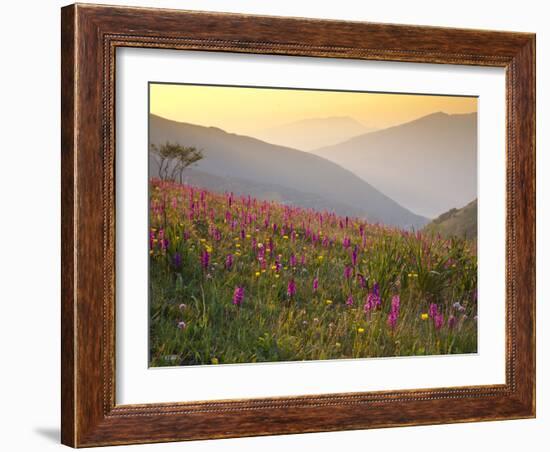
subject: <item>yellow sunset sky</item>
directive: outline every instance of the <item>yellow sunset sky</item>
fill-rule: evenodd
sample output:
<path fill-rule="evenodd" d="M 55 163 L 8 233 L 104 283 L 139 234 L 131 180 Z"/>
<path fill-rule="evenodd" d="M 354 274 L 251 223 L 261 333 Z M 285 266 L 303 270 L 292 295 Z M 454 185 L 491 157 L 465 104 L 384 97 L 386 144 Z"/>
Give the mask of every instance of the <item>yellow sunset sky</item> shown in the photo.
<path fill-rule="evenodd" d="M 322 118 L 340 116 L 350 117 L 368 127 L 380 129 L 399 124 L 439 111 L 451 114 L 471 113 L 477 111 L 477 98 L 445 96 L 332 91 L 237 87 L 229 87 L 150 83 L 150 112 L 168 119 L 200 125 L 218 127 L 229 132 L 254 136 L 255 132 L 310 118 Z"/>

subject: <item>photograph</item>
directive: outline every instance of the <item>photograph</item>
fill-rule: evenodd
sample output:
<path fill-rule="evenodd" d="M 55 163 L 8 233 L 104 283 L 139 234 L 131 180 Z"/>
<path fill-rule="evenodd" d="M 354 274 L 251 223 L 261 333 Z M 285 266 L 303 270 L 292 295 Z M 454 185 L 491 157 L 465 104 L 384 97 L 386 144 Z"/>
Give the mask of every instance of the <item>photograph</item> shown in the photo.
<path fill-rule="evenodd" d="M 149 232 L 149 367 L 212 365 L 477 353 L 477 97 L 408 93 L 388 93 L 246 86 L 224 86 L 149 82 Z"/>

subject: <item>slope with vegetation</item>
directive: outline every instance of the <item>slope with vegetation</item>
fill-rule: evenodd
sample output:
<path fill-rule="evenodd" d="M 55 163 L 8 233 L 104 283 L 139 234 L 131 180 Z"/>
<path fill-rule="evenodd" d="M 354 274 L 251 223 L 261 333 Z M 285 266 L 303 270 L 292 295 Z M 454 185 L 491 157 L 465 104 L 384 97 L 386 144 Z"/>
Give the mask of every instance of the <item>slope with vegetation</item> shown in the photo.
<path fill-rule="evenodd" d="M 217 128 L 201 126 L 168 120 L 151 114 L 150 119 L 150 145 L 160 145 L 167 142 L 185 143 L 186 146 L 201 149 L 203 158 L 192 169 L 186 170 L 187 175 L 196 170 L 201 172 L 205 187 L 219 190 L 219 186 L 210 186 L 208 175 L 214 184 L 218 184 L 224 178 L 229 182 L 233 179 L 238 179 L 243 187 L 247 181 L 248 188 L 241 192 L 256 196 L 262 196 L 268 186 L 272 193 L 274 187 L 282 187 L 286 190 L 291 190 L 294 195 L 301 193 L 308 198 L 313 196 L 324 203 L 317 208 L 337 211 L 340 215 L 357 216 L 376 222 L 408 228 L 420 228 L 428 222 L 427 218 L 415 214 L 399 204 L 350 171 L 324 158 L 305 152 L 290 148 L 274 145 L 249 137 L 229 133 Z M 150 173 L 151 177 L 160 177 L 159 168 L 154 155 L 151 153 Z M 285 199 L 286 195 L 274 192 L 274 199 L 301 205 L 300 199 Z M 350 207 L 347 211 L 344 206 Z"/>
<path fill-rule="evenodd" d="M 448 238 L 453 237 L 458 237 L 471 240 L 477 239 L 477 199 L 459 209 L 454 208 L 441 215 L 424 227 L 424 232 L 439 234 L 444 237 Z"/>
<path fill-rule="evenodd" d="M 459 239 L 446 240 L 436 236 L 377 225 L 355 218 L 339 216 L 330 211 L 307 209 L 230 193 L 218 193 L 194 186 L 153 179 L 150 183 L 150 364 L 154 366 L 359 358 L 460 353 L 472 353 L 477 351 L 477 259 L 472 243 Z"/>

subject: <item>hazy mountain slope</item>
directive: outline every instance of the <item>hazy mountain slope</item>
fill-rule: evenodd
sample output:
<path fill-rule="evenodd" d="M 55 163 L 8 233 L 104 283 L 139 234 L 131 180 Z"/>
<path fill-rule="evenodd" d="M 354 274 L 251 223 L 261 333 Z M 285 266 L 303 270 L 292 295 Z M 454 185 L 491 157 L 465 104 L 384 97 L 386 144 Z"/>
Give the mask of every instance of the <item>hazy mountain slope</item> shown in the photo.
<path fill-rule="evenodd" d="M 252 134 L 257 138 L 270 143 L 302 150 L 310 150 L 329 145 L 336 144 L 354 137 L 375 130 L 365 126 L 354 119 L 349 117 L 330 117 L 326 118 L 312 118 L 286 124 Z"/>
<path fill-rule="evenodd" d="M 240 178 L 219 176 L 207 173 L 193 168 L 188 168 L 184 175 L 184 183 L 202 187 L 221 193 L 226 192 L 232 192 L 238 195 L 254 195 L 256 199 L 274 201 L 289 205 L 299 205 L 303 207 L 318 210 L 324 210 L 329 203 L 331 207 L 331 210 L 340 215 L 362 216 L 362 210 L 346 204 L 328 200 L 316 194 L 306 193 L 277 185 L 258 182 Z M 151 168 L 155 172 L 155 162 L 151 158 Z"/>
<path fill-rule="evenodd" d="M 443 236 L 446 237 L 456 236 L 469 239 L 477 239 L 477 199 L 459 209 L 452 209 L 441 215 L 426 226 L 424 231 L 435 233 L 439 233 Z"/>
<path fill-rule="evenodd" d="M 411 213 L 352 173 L 329 161 L 320 157 L 293 149 L 269 144 L 253 138 L 227 133 L 220 129 L 199 126 L 171 121 L 151 114 L 150 119 L 150 143 L 159 144 L 169 141 L 202 148 L 204 152 L 204 159 L 199 162 L 195 169 L 219 177 L 242 179 L 256 183 L 282 187 L 324 199 L 326 205 L 322 208 L 334 210 L 337 206 L 347 205 L 351 207 L 349 215 L 358 215 L 371 221 L 406 227 L 419 227 L 425 225 L 428 219 Z"/>
<path fill-rule="evenodd" d="M 339 144 L 318 149 L 312 152 L 351 170 L 362 178 L 409 210 L 429 217 L 433 217 L 458 205 L 463 205 L 477 196 L 477 114 L 453 115 L 442 113 L 436 113 L 401 125 L 359 136 Z"/>

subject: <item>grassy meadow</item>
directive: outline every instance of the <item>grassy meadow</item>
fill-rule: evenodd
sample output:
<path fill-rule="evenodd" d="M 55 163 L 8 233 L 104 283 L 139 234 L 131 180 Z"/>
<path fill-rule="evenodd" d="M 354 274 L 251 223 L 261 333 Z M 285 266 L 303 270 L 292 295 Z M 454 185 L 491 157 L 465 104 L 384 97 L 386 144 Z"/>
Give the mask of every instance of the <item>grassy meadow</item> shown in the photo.
<path fill-rule="evenodd" d="M 477 352 L 477 260 L 475 244 L 467 240 L 407 231 L 335 215 L 227 193 L 215 193 L 196 187 L 153 179 L 150 183 L 150 305 L 150 366 L 217 364 L 468 353 Z"/>

